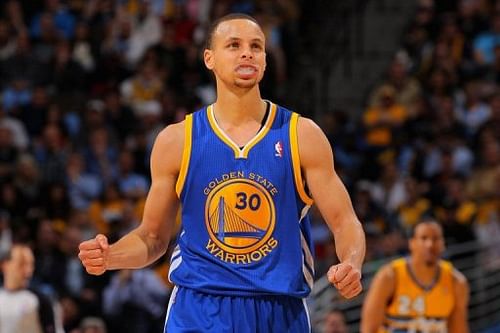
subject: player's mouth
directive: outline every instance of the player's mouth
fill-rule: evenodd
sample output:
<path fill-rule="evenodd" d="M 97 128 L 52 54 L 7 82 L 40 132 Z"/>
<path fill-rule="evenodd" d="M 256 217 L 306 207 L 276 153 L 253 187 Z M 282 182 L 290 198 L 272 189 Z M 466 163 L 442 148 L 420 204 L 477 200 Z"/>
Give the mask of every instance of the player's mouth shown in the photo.
<path fill-rule="evenodd" d="M 250 65 L 240 65 L 236 67 L 236 73 L 242 78 L 250 78 L 256 75 L 257 71 L 257 67 Z"/>

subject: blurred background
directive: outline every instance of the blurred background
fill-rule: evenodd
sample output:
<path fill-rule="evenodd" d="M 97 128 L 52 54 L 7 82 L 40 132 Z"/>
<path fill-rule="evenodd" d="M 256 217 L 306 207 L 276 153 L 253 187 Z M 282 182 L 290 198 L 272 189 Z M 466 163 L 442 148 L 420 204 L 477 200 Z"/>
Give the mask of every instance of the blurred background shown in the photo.
<path fill-rule="evenodd" d="M 101 232 L 115 240 L 139 224 L 150 180 L 149 157 L 153 140 L 160 130 L 215 99 L 215 89 L 201 58 L 207 29 L 211 21 L 230 12 L 248 13 L 258 19 L 267 37 L 267 72 L 261 86 L 262 96 L 314 119 L 324 130 L 333 146 L 337 170 L 348 189 L 367 236 L 367 262 L 364 273 L 365 291 L 375 271 L 390 258 L 407 253 L 406 236 L 409 228 L 424 216 L 435 216 L 443 226 L 448 248 L 446 255 L 469 279 L 471 287 L 470 316 L 471 332 L 500 332 L 500 0 L 358 0 L 336 1 L 306 0 L 5 0 L 0 2 L 0 253 L 16 242 L 30 243 L 35 254 L 35 267 L 30 286 L 56 303 L 56 313 L 65 332 L 161 332 L 171 286 L 167 280 L 168 254 L 152 267 L 137 271 L 110 272 L 100 277 L 87 276 L 77 257 L 79 243 Z M 341 300 L 323 277 L 328 267 L 337 262 L 333 240 L 318 212 L 313 210 L 313 233 L 316 244 L 316 286 L 309 302 L 315 332 L 357 332 L 363 295 L 352 301 Z"/>

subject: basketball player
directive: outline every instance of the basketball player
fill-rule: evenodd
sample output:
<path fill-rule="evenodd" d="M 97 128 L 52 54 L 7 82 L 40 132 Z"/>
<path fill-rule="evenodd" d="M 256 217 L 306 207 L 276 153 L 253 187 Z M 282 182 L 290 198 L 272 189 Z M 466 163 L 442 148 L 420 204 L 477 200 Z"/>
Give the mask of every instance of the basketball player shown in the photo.
<path fill-rule="evenodd" d="M 444 240 L 441 226 L 435 220 L 423 220 L 415 225 L 409 242 L 410 256 L 406 258 L 397 259 L 381 268 L 374 278 L 363 305 L 362 314 L 361 333 L 403 332 L 442 333 L 464 333 L 469 332 L 467 322 L 467 309 L 469 297 L 469 288 L 466 278 L 448 262 L 439 259 L 444 251 Z"/>
<path fill-rule="evenodd" d="M 345 189 L 334 170 L 332 151 L 325 136 L 313 122 L 261 98 L 259 87 L 266 65 L 265 38 L 261 28 L 253 18 L 238 13 L 218 19 L 209 32 L 204 58 L 205 66 L 214 73 L 217 87 L 217 99 L 215 103 L 186 117 L 185 121 L 168 127 L 160 133 L 153 148 L 151 160 L 152 181 L 141 226 L 110 246 L 103 234 L 81 244 L 79 257 L 90 274 L 100 274 L 111 269 L 144 267 L 164 254 L 170 237 L 179 203 L 182 211 L 182 223 L 177 246 L 172 255 L 169 277 L 176 286 L 170 299 L 165 327 L 166 332 L 310 332 L 309 318 L 304 300 L 311 290 L 314 274 L 310 228 L 307 213 L 314 199 L 334 234 L 340 263 L 329 270 L 328 278 L 345 298 L 351 298 L 361 292 L 360 272 L 365 250 L 364 234 Z"/>

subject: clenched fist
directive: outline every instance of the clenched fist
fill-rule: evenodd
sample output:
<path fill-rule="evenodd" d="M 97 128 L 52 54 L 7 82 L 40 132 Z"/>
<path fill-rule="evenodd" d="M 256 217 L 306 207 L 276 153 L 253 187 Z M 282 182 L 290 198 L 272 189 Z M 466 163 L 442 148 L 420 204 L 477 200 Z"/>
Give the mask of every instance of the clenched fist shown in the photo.
<path fill-rule="evenodd" d="M 89 274 L 96 275 L 101 275 L 106 271 L 109 251 L 109 246 L 108 242 L 107 237 L 99 233 L 95 238 L 82 242 L 79 246 L 79 257 L 86 270 Z"/>
<path fill-rule="evenodd" d="M 361 272 L 350 264 L 348 263 L 341 263 L 337 265 L 331 266 L 327 273 L 327 277 L 330 283 L 334 285 L 342 296 L 348 299 L 354 297 L 359 294 L 362 290 L 361 277 Z"/>

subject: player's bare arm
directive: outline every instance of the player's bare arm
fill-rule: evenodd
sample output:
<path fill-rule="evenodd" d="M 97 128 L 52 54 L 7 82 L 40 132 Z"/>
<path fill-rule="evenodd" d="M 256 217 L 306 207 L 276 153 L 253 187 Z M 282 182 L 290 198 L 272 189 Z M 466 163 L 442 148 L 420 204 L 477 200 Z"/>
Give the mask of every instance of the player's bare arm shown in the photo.
<path fill-rule="evenodd" d="M 376 333 L 382 325 L 384 321 L 386 308 L 394 292 L 395 284 L 395 276 L 394 271 L 391 265 L 387 264 L 380 269 L 378 273 L 374 276 L 367 294 L 363 303 L 361 319 L 361 333 Z"/>
<path fill-rule="evenodd" d="M 361 268 L 365 253 L 365 239 L 362 227 L 355 213 L 349 196 L 343 184 L 334 169 L 333 154 L 329 142 L 320 128 L 309 119 L 299 118 L 298 130 L 299 151 L 302 169 L 308 187 L 323 217 L 334 235 L 337 251 L 341 264 L 332 267 L 328 273 L 328 278 L 345 298 L 352 298 L 362 291 L 361 280 Z"/>
<path fill-rule="evenodd" d="M 469 290 L 469 286 L 466 278 L 462 273 L 455 269 L 453 273 L 454 282 L 455 304 L 452 312 L 448 320 L 448 331 L 451 333 L 469 333 L 469 330 L 467 322 L 468 316 Z"/>
<path fill-rule="evenodd" d="M 114 244 L 108 245 L 106 237 L 102 234 L 81 244 L 79 256 L 88 273 L 99 275 L 110 269 L 141 268 L 153 262 L 165 253 L 175 223 L 175 219 L 178 207 L 178 200 L 175 190 L 175 186 L 181 163 L 184 137 L 184 122 L 166 127 L 158 136 L 153 147 L 151 158 L 151 171 L 152 183 L 146 201 L 142 222 L 139 226 Z"/>

